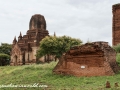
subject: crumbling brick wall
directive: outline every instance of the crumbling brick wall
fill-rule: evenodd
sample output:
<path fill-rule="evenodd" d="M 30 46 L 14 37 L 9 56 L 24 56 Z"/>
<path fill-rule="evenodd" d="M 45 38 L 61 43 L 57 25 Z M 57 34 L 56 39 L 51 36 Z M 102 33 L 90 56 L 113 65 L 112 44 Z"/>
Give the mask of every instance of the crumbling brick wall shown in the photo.
<path fill-rule="evenodd" d="M 112 6 L 113 20 L 112 32 L 113 34 L 113 39 L 112 42 L 113 40 L 113 45 L 118 45 L 116 44 L 120 43 L 120 4 L 116 4 Z"/>
<path fill-rule="evenodd" d="M 107 42 L 95 42 L 91 43 L 87 43 L 84 45 L 74 47 L 69 50 L 66 54 L 62 56 L 56 67 L 54 68 L 53 72 L 57 74 L 73 75 L 76 76 L 99 76 L 110 75 L 114 75 L 118 70 L 118 66 L 116 62 L 116 52 L 109 46 Z"/>

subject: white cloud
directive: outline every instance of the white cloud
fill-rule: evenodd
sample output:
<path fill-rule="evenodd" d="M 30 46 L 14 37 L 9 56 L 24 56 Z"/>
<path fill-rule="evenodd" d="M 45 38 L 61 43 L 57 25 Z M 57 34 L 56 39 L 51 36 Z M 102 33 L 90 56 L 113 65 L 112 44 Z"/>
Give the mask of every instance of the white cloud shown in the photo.
<path fill-rule="evenodd" d="M 50 34 L 52 35 L 54 32 L 55 31 L 57 35 L 68 35 L 72 37 L 79 38 L 85 42 L 89 39 L 89 40 L 94 41 L 106 41 L 110 43 L 111 45 L 112 41 L 112 5 L 120 2 L 117 0 L 1 0 L 0 7 L 1 12 L 0 15 L 0 42 L 12 43 L 14 36 L 19 36 L 20 31 L 23 33 L 21 34 L 26 34 L 26 33 L 29 28 L 29 21 L 32 15 L 36 14 L 40 14 L 44 15 L 45 18 L 47 23 L 47 28 Z"/>

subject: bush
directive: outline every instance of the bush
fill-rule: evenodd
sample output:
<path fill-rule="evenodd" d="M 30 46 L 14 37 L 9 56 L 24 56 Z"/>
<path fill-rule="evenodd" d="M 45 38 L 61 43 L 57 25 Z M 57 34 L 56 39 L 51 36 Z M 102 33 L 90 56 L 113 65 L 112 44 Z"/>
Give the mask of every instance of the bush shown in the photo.
<path fill-rule="evenodd" d="M 113 49 L 118 53 L 120 53 L 120 44 L 115 45 L 117 46 L 113 46 Z"/>
<path fill-rule="evenodd" d="M 0 53 L 0 66 L 8 65 L 10 60 L 10 56 L 6 54 L 2 53 Z"/>
<path fill-rule="evenodd" d="M 116 60 L 120 67 L 120 53 L 117 53 Z"/>

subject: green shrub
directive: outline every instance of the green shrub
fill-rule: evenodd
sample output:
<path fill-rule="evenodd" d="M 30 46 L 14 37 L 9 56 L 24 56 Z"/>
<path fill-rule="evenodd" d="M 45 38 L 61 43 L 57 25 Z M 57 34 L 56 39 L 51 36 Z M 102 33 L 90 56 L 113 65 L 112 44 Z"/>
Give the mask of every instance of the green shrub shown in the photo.
<path fill-rule="evenodd" d="M 118 54 L 120 51 L 120 44 L 115 45 L 117 46 L 113 46 L 113 48 Z"/>
<path fill-rule="evenodd" d="M 10 60 L 10 56 L 8 54 L 0 53 L 0 66 L 8 65 Z"/>
<path fill-rule="evenodd" d="M 116 60 L 120 67 L 120 53 L 117 53 Z"/>

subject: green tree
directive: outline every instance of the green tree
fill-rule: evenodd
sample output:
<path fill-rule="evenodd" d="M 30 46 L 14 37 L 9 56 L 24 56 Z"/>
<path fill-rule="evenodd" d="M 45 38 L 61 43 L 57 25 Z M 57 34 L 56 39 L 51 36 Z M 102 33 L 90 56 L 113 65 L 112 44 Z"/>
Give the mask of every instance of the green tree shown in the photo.
<path fill-rule="evenodd" d="M 58 37 L 54 36 L 48 36 L 43 39 L 42 40 L 40 43 L 40 46 L 38 52 L 37 50 L 37 55 L 35 56 L 40 57 L 41 57 L 45 55 L 54 55 L 56 59 L 57 58 L 60 58 L 62 54 L 66 52 L 73 46 L 77 45 L 81 45 L 82 43 L 83 42 L 79 39 L 72 38 L 68 36 L 62 36 Z"/>
<path fill-rule="evenodd" d="M 1 43 L 0 48 L 0 65 L 5 65 L 9 64 L 10 60 L 10 54 L 12 47 L 12 45 L 7 43 Z"/>
<path fill-rule="evenodd" d="M 7 43 L 1 43 L 0 49 L 0 53 L 2 53 L 10 55 L 11 49 L 12 49 L 12 45 Z"/>
<path fill-rule="evenodd" d="M 6 54 L 0 53 L 0 66 L 3 66 L 9 64 L 10 56 Z"/>

